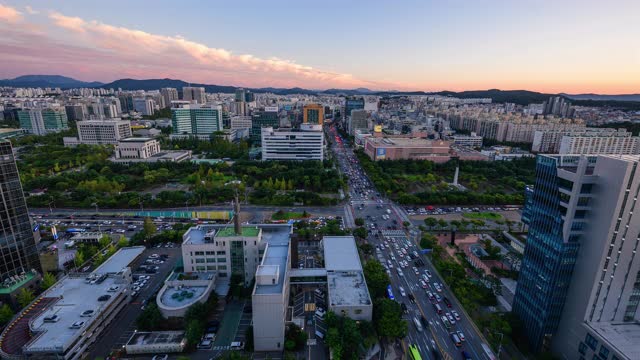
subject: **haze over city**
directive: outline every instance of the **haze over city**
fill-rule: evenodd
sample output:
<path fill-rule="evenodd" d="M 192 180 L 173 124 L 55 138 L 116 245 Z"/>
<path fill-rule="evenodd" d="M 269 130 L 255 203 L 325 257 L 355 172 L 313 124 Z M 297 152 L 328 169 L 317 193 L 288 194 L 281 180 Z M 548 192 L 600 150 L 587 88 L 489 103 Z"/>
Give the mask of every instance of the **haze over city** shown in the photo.
<path fill-rule="evenodd" d="M 0 79 L 29 74 L 59 74 L 83 80 L 108 82 L 122 78 L 174 78 L 190 82 L 251 87 L 300 87 L 314 89 L 367 87 L 376 90 L 435 90 L 522 89 L 551 93 L 585 93 L 616 94 L 637 92 L 640 81 L 640 50 L 635 44 L 640 35 L 637 19 L 640 3 L 631 0 L 599 1 L 494 1 L 350 1 L 296 2 L 292 1 L 224 3 L 189 1 L 176 2 L 158 1 L 153 3 L 124 1 L 94 2 L 3 1 L 0 5 Z"/>

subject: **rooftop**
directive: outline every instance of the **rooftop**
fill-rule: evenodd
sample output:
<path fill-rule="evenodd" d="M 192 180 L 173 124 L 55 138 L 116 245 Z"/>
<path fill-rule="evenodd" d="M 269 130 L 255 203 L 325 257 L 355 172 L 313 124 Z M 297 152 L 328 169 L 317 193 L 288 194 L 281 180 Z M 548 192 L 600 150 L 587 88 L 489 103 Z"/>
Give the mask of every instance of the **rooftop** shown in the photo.
<path fill-rule="evenodd" d="M 356 246 L 354 236 L 324 236 L 323 240 L 325 267 L 328 271 L 362 271 L 360 260 Z"/>
<path fill-rule="evenodd" d="M 243 226 L 241 228 L 242 232 L 241 236 L 248 237 L 258 237 L 260 230 L 257 226 Z M 230 237 L 237 236 L 233 227 L 226 227 L 221 229 L 220 229 L 216 235 L 216 237 Z"/>
<path fill-rule="evenodd" d="M 84 277 L 67 277 L 57 283 L 42 296 L 59 299 L 33 320 L 31 326 L 35 336 L 32 341 L 25 346 L 25 351 L 29 352 L 56 351 L 62 351 L 70 346 L 74 339 L 87 329 L 91 323 L 97 319 L 100 313 L 110 306 L 125 289 L 125 283 L 117 284 L 117 277 L 109 276 L 100 284 L 87 284 Z M 56 314 L 60 317 L 59 321 L 44 323 L 44 317 Z M 90 317 L 82 317 L 81 313 L 86 310 L 93 310 L 94 314 Z M 71 329 L 71 325 L 79 321 L 84 321 L 84 325 L 79 328 Z M 110 294 L 110 299 L 104 301 L 98 301 L 99 296 Z M 107 291 L 113 286 L 119 286 L 118 290 L 114 292 Z"/>
<path fill-rule="evenodd" d="M 135 259 L 142 254 L 145 249 L 145 246 L 135 246 L 133 247 L 126 247 L 119 250 L 104 263 L 96 269 L 95 268 L 94 273 L 116 273 L 120 271 L 124 268 L 128 266 Z"/>
<path fill-rule="evenodd" d="M 367 137 L 367 142 L 373 145 L 377 145 L 389 147 L 444 147 L 448 148 L 450 145 L 450 141 L 436 140 L 432 140 L 420 138 L 392 137 Z"/>
<path fill-rule="evenodd" d="M 133 345 L 137 346 L 158 344 L 181 343 L 184 338 L 184 331 L 158 331 L 156 332 L 135 332 L 129 340 L 126 345 L 128 346 Z"/>
<path fill-rule="evenodd" d="M 362 271 L 329 271 L 327 274 L 328 294 L 330 306 L 361 305 L 370 305 L 371 301 L 364 277 Z"/>
<path fill-rule="evenodd" d="M 0 289 L 0 294 L 7 294 L 11 293 L 34 278 L 35 274 L 30 271 L 25 273 L 25 275 L 21 276 L 14 276 L 12 281 L 8 281 L 6 287 L 3 285 Z"/>
<path fill-rule="evenodd" d="M 640 346 L 637 345 L 640 343 L 640 324 L 636 323 L 586 323 L 585 326 L 589 327 L 593 330 L 610 344 L 610 347 L 617 349 L 617 351 L 627 356 L 628 359 L 640 359 Z"/>
<path fill-rule="evenodd" d="M 170 287 L 168 286 L 165 291 L 160 294 L 160 302 L 164 305 L 170 308 L 174 308 L 183 307 L 192 303 L 196 301 L 205 293 L 207 286 L 188 286 Z"/>
<path fill-rule="evenodd" d="M 135 142 L 133 143 L 141 142 L 145 142 L 154 140 L 153 138 L 143 137 L 129 137 L 131 138 L 120 139 L 120 142 Z"/>
<path fill-rule="evenodd" d="M 263 256 L 262 262 L 258 268 L 257 272 L 273 272 L 273 266 L 279 266 L 277 283 L 272 285 L 256 284 L 254 292 L 255 295 L 260 295 L 281 294 L 283 290 L 286 276 L 287 276 L 290 238 L 289 234 L 290 230 L 290 226 L 281 226 L 277 227 L 266 227 L 262 229 L 262 241 L 267 243 L 267 247 Z"/>

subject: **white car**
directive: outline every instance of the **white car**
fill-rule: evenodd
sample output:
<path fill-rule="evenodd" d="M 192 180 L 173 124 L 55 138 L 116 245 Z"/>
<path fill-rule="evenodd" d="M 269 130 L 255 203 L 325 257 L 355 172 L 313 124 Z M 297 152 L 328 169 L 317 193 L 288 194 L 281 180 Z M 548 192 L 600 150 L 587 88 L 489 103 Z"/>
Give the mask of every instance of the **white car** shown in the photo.
<path fill-rule="evenodd" d="M 405 289 L 401 286 L 400 285 L 399 290 L 400 293 L 404 298 L 406 295 Z"/>

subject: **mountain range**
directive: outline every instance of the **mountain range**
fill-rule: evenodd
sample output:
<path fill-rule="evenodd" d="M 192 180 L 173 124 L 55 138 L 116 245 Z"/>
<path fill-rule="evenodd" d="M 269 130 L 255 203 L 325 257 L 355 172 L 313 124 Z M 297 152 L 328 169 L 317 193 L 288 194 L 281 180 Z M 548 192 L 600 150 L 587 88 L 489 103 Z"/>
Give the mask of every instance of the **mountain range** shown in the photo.
<path fill-rule="evenodd" d="M 575 101 L 579 103 L 584 102 L 590 105 L 601 103 L 606 105 L 627 107 L 625 102 L 640 102 L 640 94 L 603 95 L 599 94 L 549 94 L 523 90 L 502 90 L 496 89 L 463 91 L 459 92 L 445 91 L 434 92 L 414 91 L 399 91 L 393 90 L 381 91 L 364 88 L 315 90 L 296 87 L 292 88 L 280 88 L 266 87 L 264 88 L 246 88 L 256 93 L 272 93 L 281 95 L 296 94 L 314 95 L 319 94 L 350 95 L 377 95 L 381 96 L 402 95 L 434 95 L 451 96 L 461 98 L 490 98 L 496 103 L 511 102 L 524 105 L 531 103 L 540 103 L 546 100 L 551 96 L 559 95 Z M 63 89 L 84 87 L 91 88 L 110 88 L 126 90 L 157 90 L 164 87 L 170 87 L 180 89 L 185 86 L 204 87 L 207 92 L 214 93 L 233 93 L 238 87 L 231 86 L 190 83 L 175 79 L 121 79 L 108 83 L 80 81 L 72 78 L 58 75 L 26 75 L 11 79 L 0 80 L 0 86 L 17 87 L 58 87 Z M 633 104 L 634 108 L 639 104 Z"/>
<path fill-rule="evenodd" d="M 13 79 L 8 79 L 0 80 L 0 86 L 21 87 L 59 88 L 63 89 L 87 87 L 99 87 L 104 83 L 98 82 L 84 82 L 72 78 L 59 75 L 23 75 L 25 76 L 20 76 Z"/>

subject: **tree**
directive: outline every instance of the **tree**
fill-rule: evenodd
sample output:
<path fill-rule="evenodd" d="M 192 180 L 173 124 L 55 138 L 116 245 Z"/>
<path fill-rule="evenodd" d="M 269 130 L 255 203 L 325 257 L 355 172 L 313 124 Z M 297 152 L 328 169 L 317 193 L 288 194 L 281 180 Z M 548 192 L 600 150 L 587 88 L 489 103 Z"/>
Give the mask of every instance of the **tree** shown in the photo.
<path fill-rule="evenodd" d="M 425 225 L 429 227 L 429 229 L 431 229 L 437 225 L 438 225 L 438 221 L 436 218 L 430 217 L 428 217 L 424 219 L 424 221 Z"/>
<path fill-rule="evenodd" d="M 57 280 L 55 276 L 51 273 L 47 272 L 45 272 L 43 276 L 43 279 L 41 285 L 42 289 L 45 290 L 49 288 L 55 284 Z"/>
<path fill-rule="evenodd" d="M 437 238 L 432 234 L 428 233 L 424 233 L 420 241 L 420 247 L 423 249 L 433 249 L 433 248 L 437 243 Z"/>
<path fill-rule="evenodd" d="M 437 220 L 438 226 L 439 228 L 443 229 L 447 227 L 448 223 L 443 219 L 439 219 Z"/>
<path fill-rule="evenodd" d="M 379 336 L 391 338 L 401 338 L 407 335 L 408 328 L 407 322 L 402 319 L 402 310 L 400 305 L 398 302 L 385 298 L 380 298 L 374 303 L 373 322 Z"/>
<path fill-rule="evenodd" d="M 129 242 L 125 236 L 121 236 L 117 244 L 118 248 L 120 248 L 127 247 L 129 244 Z"/>
<path fill-rule="evenodd" d="M 359 246 L 361 250 L 365 255 L 369 255 L 373 254 L 373 247 L 371 244 L 365 243 Z"/>
<path fill-rule="evenodd" d="M 366 239 L 367 237 L 367 230 L 363 227 L 358 227 L 352 231 L 353 235 L 362 239 Z"/>
<path fill-rule="evenodd" d="M 326 342 L 332 352 L 333 358 L 353 360 L 359 359 L 363 338 L 358 325 L 353 319 L 343 316 L 338 316 L 330 311 L 326 316 L 327 333 Z"/>
<path fill-rule="evenodd" d="M 356 226 L 364 226 L 365 222 L 363 218 L 362 218 L 359 217 L 354 220 Z"/>
<path fill-rule="evenodd" d="M 384 297 L 386 293 L 388 286 L 390 282 L 388 275 L 385 270 L 381 263 L 375 260 L 368 260 L 363 267 L 363 271 L 365 278 L 370 294 L 373 299 Z"/>
<path fill-rule="evenodd" d="M 151 237 L 152 236 L 156 233 L 157 229 L 156 225 L 155 225 L 149 217 L 148 217 L 144 219 L 143 226 L 143 230 L 147 238 Z"/>
<path fill-rule="evenodd" d="M 17 295 L 17 300 L 19 305 L 24 308 L 25 307 L 31 303 L 35 298 L 34 294 L 31 290 L 26 288 L 21 288 Z"/>
<path fill-rule="evenodd" d="M 110 236 L 108 235 L 103 235 L 99 240 L 99 244 L 101 249 L 105 248 L 106 247 L 112 242 Z"/>
<path fill-rule="evenodd" d="M 149 331 L 157 330 L 158 327 L 163 320 L 163 318 L 156 304 L 151 302 L 143 311 L 136 320 L 137 325 L 140 330 Z"/>
<path fill-rule="evenodd" d="M 85 262 L 84 252 L 79 250 L 78 250 L 75 255 L 74 260 L 76 267 L 80 266 L 81 265 Z"/>
<path fill-rule="evenodd" d="M 231 277 L 230 278 L 230 294 L 234 297 L 238 298 L 242 296 L 244 285 L 243 278 L 242 280 L 242 275 L 238 273 L 232 273 Z"/>
<path fill-rule="evenodd" d="M 408 228 L 411 224 L 411 223 L 407 221 L 403 221 L 402 224 L 405 228 Z"/>
<path fill-rule="evenodd" d="M 193 320 L 187 322 L 185 333 L 185 337 L 189 345 L 192 346 L 196 345 L 202 337 L 204 332 L 204 325 L 203 320 Z"/>
<path fill-rule="evenodd" d="M 8 304 L 4 304 L 0 309 L 0 326 L 2 326 L 6 324 L 11 320 L 14 315 L 14 314 L 11 308 Z"/>

